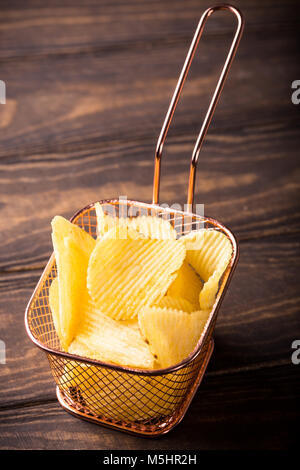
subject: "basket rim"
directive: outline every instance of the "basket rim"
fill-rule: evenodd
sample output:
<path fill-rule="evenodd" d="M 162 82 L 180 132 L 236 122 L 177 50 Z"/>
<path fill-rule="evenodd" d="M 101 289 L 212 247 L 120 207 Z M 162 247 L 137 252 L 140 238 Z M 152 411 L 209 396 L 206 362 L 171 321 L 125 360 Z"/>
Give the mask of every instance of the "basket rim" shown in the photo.
<path fill-rule="evenodd" d="M 25 328 L 29 337 L 34 344 L 48 354 L 62 357 L 79 362 L 83 362 L 92 365 L 98 366 L 136 375 L 155 376 L 167 375 L 183 368 L 195 360 L 200 353 L 204 344 L 207 339 L 211 323 L 215 320 L 237 264 L 239 257 L 239 248 L 237 240 L 235 236 L 230 229 L 215 219 L 206 216 L 204 217 L 198 215 L 190 212 L 186 212 L 175 209 L 165 208 L 159 205 L 130 200 L 110 199 L 95 201 L 80 209 L 70 218 L 71 223 L 75 220 L 84 212 L 94 207 L 97 201 L 100 205 L 111 204 L 120 204 L 133 205 L 155 210 L 161 207 L 162 213 L 169 213 L 195 217 L 196 219 L 206 221 L 222 230 L 230 240 L 233 248 L 231 257 L 226 269 L 222 277 L 223 278 L 214 304 L 212 308 L 204 329 L 193 351 L 184 359 L 180 362 L 172 366 L 166 368 L 154 369 L 141 369 L 106 363 L 99 360 L 87 358 L 48 347 L 36 338 L 31 331 L 29 323 L 29 315 L 31 307 L 37 293 L 53 264 L 54 258 L 54 252 L 52 253 L 30 298 L 25 311 Z"/>

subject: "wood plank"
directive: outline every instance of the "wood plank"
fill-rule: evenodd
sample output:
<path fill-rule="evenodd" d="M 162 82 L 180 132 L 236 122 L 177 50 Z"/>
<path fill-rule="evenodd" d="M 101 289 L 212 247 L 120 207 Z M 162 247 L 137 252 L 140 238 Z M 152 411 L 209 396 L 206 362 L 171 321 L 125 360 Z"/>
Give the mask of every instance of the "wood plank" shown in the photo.
<path fill-rule="evenodd" d="M 154 440 L 132 436 L 77 419 L 63 411 L 57 402 L 2 410 L 0 418 L 0 449 L 7 449 L 126 449 L 131 450 L 200 449 L 286 449 L 296 448 L 296 431 L 299 419 L 299 374 L 296 366 L 291 365 L 287 367 L 280 367 L 241 374 L 234 374 L 223 377 L 205 377 L 182 423 L 167 435 Z"/>
<path fill-rule="evenodd" d="M 174 87 L 187 50 L 187 43 L 131 51 L 109 54 L 58 57 L 2 63 L 1 78 L 7 85 L 7 104 L 1 107 L 0 122 L 2 133 L 0 144 L 0 156 L 6 161 L 20 154 L 29 159 L 33 154 L 83 146 L 123 141 L 150 138 L 154 146 Z M 265 35 L 249 34 L 248 41 L 243 41 L 220 102 L 209 134 L 218 135 L 222 129 L 246 130 L 251 126 L 266 126 L 285 119 L 296 126 L 298 117 L 297 106 L 292 105 L 290 98 L 290 85 L 297 75 L 297 65 L 293 59 L 297 53 L 296 34 L 289 32 L 285 40 L 270 33 Z M 206 109 L 224 57 L 224 37 L 204 41 L 202 54 L 197 55 L 177 113 L 171 135 L 190 135 L 191 148 Z M 257 50 L 255 54 L 251 53 L 252 46 Z"/>
<path fill-rule="evenodd" d="M 215 349 L 209 368 L 208 375 L 215 378 L 250 370 L 257 371 L 291 363 L 292 341 L 298 338 L 300 329 L 299 320 L 299 237 L 291 236 L 242 243 L 240 261 L 228 292 L 221 309 L 215 332 Z M 12 273 L 0 276 L 0 311 L 2 320 L 0 326 L 0 339 L 5 340 L 7 351 L 7 365 L 1 365 L 0 403 L 2 407 L 9 407 L 37 401 L 54 399 L 54 387 L 47 360 L 44 354 L 29 341 L 24 328 L 23 312 L 37 280 L 38 272 Z"/>
<path fill-rule="evenodd" d="M 189 37 L 196 26 L 198 20 L 208 4 L 203 0 L 190 0 L 187 8 L 185 4 L 179 0 L 168 0 L 145 2 L 136 0 L 126 1 L 102 2 L 87 1 L 83 2 L 53 1 L 49 2 L 45 5 L 39 2 L 30 1 L 29 5 L 24 6 L 24 2 L 11 1 L 3 3 L 0 27 L 1 40 L 0 49 L 0 58 L 5 59 L 17 58 L 36 57 L 47 54 L 56 54 L 93 53 L 114 48 L 130 48 L 138 42 L 161 42 Z M 290 0 L 283 3 L 279 1 L 237 0 L 234 4 L 241 8 L 247 21 L 247 31 L 261 31 L 263 23 L 264 30 L 281 31 L 286 31 L 296 26 L 295 18 L 289 13 L 295 9 L 297 4 L 296 0 Z M 209 24 L 209 33 L 217 33 L 231 31 L 232 18 L 225 14 L 219 12 Z"/>

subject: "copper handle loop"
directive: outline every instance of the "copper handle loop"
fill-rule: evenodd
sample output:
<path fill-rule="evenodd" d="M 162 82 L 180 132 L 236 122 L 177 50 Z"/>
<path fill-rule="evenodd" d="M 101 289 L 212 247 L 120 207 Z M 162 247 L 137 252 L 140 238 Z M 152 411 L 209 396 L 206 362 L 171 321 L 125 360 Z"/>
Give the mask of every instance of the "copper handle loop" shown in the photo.
<path fill-rule="evenodd" d="M 244 22 L 241 12 L 237 8 L 227 4 L 222 4 L 207 9 L 203 14 L 199 22 L 186 58 L 179 78 L 171 101 L 158 139 L 155 154 L 154 182 L 153 183 L 153 204 L 158 204 L 159 198 L 160 175 L 161 167 L 161 160 L 163 147 L 177 104 L 200 39 L 206 22 L 209 16 L 219 10 L 229 10 L 237 17 L 238 25 L 225 62 L 216 87 L 205 117 L 199 134 L 193 151 L 190 168 L 187 203 L 188 211 L 192 213 L 193 207 L 195 179 L 198 160 L 201 148 L 222 90 L 230 68 L 237 50 L 243 30 Z"/>

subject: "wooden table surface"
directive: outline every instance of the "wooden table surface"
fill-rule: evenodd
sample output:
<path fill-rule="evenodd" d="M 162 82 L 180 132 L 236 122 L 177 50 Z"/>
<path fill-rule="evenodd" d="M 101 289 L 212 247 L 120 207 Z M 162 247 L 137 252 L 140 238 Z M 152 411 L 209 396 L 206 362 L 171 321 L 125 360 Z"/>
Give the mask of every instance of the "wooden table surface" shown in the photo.
<path fill-rule="evenodd" d="M 0 106 L 0 164 L 1 170 L 0 233 L 0 339 L 6 343 L 6 365 L 0 364 L 0 448 L 5 449 L 211 449 L 289 448 L 296 445 L 296 427 L 299 423 L 299 366 L 292 363 L 292 341 L 300 339 L 299 316 L 299 107 L 291 102 L 291 82 L 299 77 L 299 60 L 297 56 L 299 23 L 295 9 L 298 1 L 258 0 L 234 1 L 244 12 L 246 23 L 245 33 L 201 153 L 195 199 L 205 205 L 205 213 L 229 226 L 240 241 L 240 261 L 219 315 L 215 335 L 215 350 L 203 381 L 183 422 L 166 437 L 153 440 L 131 436 L 76 419 L 62 410 L 58 403 L 46 356 L 31 343 L 24 330 L 24 309 L 51 252 L 50 221 L 56 213 L 69 217 L 78 209 L 92 201 L 124 195 L 131 198 L 151 203 L 154 148 L 164 116 L 190 41 L 201 14 L 210 4 L 203 0 L 148 0 L 26 1 L 1 1 L 0 46 L 0 79 L 6 81 L 7 103 Z M 194 141 L 231 39 L 234 21 L 227 13 L 218 13 L 209 21 L 173 124 L 165 150 L 162 171 L 161 202 L 183 204 L 186 199 L 188 168 Z"/>

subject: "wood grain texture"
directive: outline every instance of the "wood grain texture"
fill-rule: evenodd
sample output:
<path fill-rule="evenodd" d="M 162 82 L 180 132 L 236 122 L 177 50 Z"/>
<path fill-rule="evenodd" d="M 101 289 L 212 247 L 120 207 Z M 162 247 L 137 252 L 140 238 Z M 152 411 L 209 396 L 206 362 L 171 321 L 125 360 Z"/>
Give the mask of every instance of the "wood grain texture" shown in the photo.
<path fill-rule="evenodd" d="M 221 309 L 215 333 L 215 350 L 203 382 L 183 423 L 168 436 L 154 441 L 132 437 L 77 420 L 64 412 L 56 402 L 54 385 L 46 357 L 28 339 L 24 326 L 24 309 L 51 252 L 50 221 L 56 213 L 69 217 L 78 209 L 93 201 L 122 195 L 146 202 L 151 202 L 154 147 L 176 81 L 199 17 L 208 5 L 204 0 L 179 0 L 49 1 L 46 5 L 38 1 L 2 0 L 1 5 L 0 34 L 0 78 L 7 84 L 7 104 L 0 106 L 0 336 L 7 346 L 7 365 L 0 365 L 0 448 L 24 449 L 43 448 L 139 449 L 286 448 L 296 446 L 294 429 L 299 418 L 299 375 L 297 366 L 291 364 L 291 342 L 300 336 L 299 311 L 299 108 L 291 103 L 291 82 L 299 77 L 297 0 L 239 0 L 234 3 L 243 10 L 246 20 L 245 33 L 201 153 L 194 202 L 205 204 L 205 213 L 227 224 L 239 238 L 241 251 L 239 265 Z M 194 142 L 232 37 L 233 20 L 226 14 L 217 14 L 209 22 L 194 62 L 164 150 L 160 202 L 184 204 L 186 198 L 188 166 Z"/>
<path fill-rule="evenodd" d="M 165 114 L 191 39 L 192 35 L 182 44 L 158 45 L 148 49 L 144 47 L 98 55 L 61 55 L 33 60 L 4 61 L 1 65 L 1 77 L 7 84 L 8 116 L 2 118 L 3 136 L 0 143 L 0 156 L 7 158 L 20 153 L 45 152 L 57 148 L 95 143 L 102 145 L 114 141 L 134 140 L 149 137 L 154 146 Z M 299 69 L 293 58 L 297 53 L 296 33 L 288 30 L 286 41 L 270 32 L 262 36 L 250 31 L 242 42 L 209 132 L 219 134 L 221 129 L 246 129 L 254 125 L 270 125 L 280 117 L 296 123 L 298 114 L 290 99 L 290 86 Z M 203 38 L 203 45 L 196 57 L 177 112 L 171 135 L 188 135 L 193 143 L 208 104 L 232 34 Z M 250 54 L 249 45 L 255 40 L 257 49 L 256 54 Z"/>
<path fill-rule="evenodd" d="M 159 439 L 145 439 L 110 430 L 75 418 L 63 410 L 57 402 L 44 403 L 3 410 L 0 417 L 1 435 L 0 448 L 21 449 L 123 449 L 133 450 L 140 449 L 154 450 L 179 449 L 196 449 L 200 450 L 211 449 L 277 449 L 296 448 L 297 404 L 300 399 L 296 367 L 291 365 L 287 367 L 229 375 L 221 379 L 206 375 L 183 421 L 169 434 Z M 277 413 L 282 407 L 282 402 L 285 402 L 284 413 Z"/>

